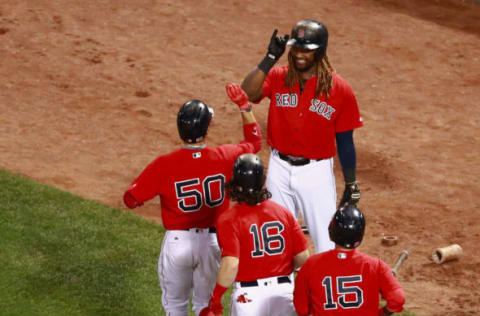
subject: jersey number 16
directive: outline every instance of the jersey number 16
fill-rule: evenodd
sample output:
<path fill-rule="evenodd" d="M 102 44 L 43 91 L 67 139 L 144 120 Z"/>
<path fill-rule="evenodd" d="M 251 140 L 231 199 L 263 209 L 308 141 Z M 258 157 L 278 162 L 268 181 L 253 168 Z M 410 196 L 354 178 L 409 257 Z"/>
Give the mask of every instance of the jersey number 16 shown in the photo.
<path fill-rule="evenodd" d="M 285 248 L 285 242 L 284 237 L 280 233 L 285 229 L 282 223 L 278 221 L 272 221 L 263 223 L 259 231 L 257 224 L 252 224 L 249 231 L 253 237 L 253 243 L 254 249 L 251 253 L 252 257 L 261 257 L 265 255 L 265 252 L 268 256 L 281 254 Z"/>

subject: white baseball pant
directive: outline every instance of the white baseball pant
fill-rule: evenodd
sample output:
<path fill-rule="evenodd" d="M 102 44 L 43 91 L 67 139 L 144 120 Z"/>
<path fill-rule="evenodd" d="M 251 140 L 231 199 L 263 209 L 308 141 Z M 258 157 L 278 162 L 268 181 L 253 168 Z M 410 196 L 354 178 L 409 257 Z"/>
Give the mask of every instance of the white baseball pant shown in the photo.
<path fill-rule="evenodd" d="M 253 282 L 234 282 L 230 305 L 230 315 L 233 316 L 292 316 L 296 315 L 293 303 L 293 292 L 294 284 L 293 275 L 288 276 L 274 277 L 269 278 L 259 279 Z"/>
<path fill-rule="evenodd" d="M 167 316 L 187 316 L 190 296 L 193 288 L 192 308 L 196 316 L 202 309 L 208 305 L 211 292 L 215 286 L 217 274 L 220 262 L 221 254 L 218 244 L 216 234 L 209 232 L 209 228 L 203 229 L 193 228 L 189 230 L 170 230 L 166 231 L 163 241 L 158 263 L 158 274 L 162 291 L 162 303 Z"/>
<path fill-rule="evenodd" d="M 293 166 L 279 157 L 277 150 L 272 149 L 270 156 L 267 175 L 266 184 L 267 189 L 272 193 L 272 200 L 289 209 L 297 219 L 301 215 L 308 229 L 317 253 L 333 249 L 335 244 L 329 239 L 328 226 L 336 210 L 336 189 L 335 178 L 333 170 L 334 162 L 333 158 L 321 160 L 311 160 L 308 164 L 301 166 Z"/>

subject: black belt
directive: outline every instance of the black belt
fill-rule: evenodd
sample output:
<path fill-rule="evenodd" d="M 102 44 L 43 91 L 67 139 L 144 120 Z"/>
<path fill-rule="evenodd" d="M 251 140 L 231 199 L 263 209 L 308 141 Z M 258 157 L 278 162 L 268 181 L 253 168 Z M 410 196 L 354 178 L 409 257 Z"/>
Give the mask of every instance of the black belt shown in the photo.
<path fill-rule="evenodd" d="M 209 227 L 208 230 L 209 233 L 216 233 L 216 228 L 214 227 Z M 202 228 L 191 228 L 196 230 L 195 231 L 196 233 L 200 232 Z M 178 230 L 190 231 L 190 229 L 188 228 L 184 228 L 186 229 L 180 229 Z"/>
<path fill-rule="evenodd" d="M 279 158 L 289 163 L 290 165 L 295 166 L 301 166 L 309 164 L 311 160 L 307 158 L 301 157 L 296 157 L 284 154 L 280 152 L 278 152 Z"/>
<path fill-rule="evenodd" d="M 256 280 L 252 281 L 241 281 L 240 284 L 241 287 L 255 287 L 259 285 L 258 281 Z M 281 277 L 277 277 L 277 281 L 279 284 L 284 283 L 291 283 L 290 277 L 288 276 L 279 276 Z"/>

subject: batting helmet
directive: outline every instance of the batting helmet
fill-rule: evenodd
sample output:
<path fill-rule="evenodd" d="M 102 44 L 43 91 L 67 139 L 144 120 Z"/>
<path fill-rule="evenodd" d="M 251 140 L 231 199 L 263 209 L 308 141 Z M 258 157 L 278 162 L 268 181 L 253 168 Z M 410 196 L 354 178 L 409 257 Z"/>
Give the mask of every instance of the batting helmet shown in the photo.
<path fill-rule="evenodd" d="M 178 113 L 177 120 L 177 125 L 180 138 L 187 143 L 196 143 L 202 140 L 206 134 L 211 120 L 214 113 L 213 109 L 203 102 L 199 100 L 194 99 L 183 104 Z"/>
<path fill-rule="evenodd" d="M 296 23 L 292 29 L 290 38 L 286 44 L 310 50 L 315 50 L 315 56 L 317 59 L 325 55 L 328 43 L 328 32 L 327 28 L 323 23 L 316 21 L 312 19 L 306 19 L 300 21 Z"/>
<path fill-rule="evenodd" d="M 329 235 L 331 240 L 340 246 L 351 249 L 358 247 L 362 241 L 366 224 L 364 216 L 360 209 L 353 205 L 347 205 L 337 210 L 329 225 Z"/>
<path fill-rule="evenodd" d="M 255 154 L 247 153 L 239 156 L 236 160 L 234 164 L 233 171 L 233 176 L 231 181 L 231 185 L 235 187 L 238 191 L 251 193 L 256 192 L 261 190 L 263 186 L 265 178 L 264 177 L 264 167 L 259 157 Z"/>

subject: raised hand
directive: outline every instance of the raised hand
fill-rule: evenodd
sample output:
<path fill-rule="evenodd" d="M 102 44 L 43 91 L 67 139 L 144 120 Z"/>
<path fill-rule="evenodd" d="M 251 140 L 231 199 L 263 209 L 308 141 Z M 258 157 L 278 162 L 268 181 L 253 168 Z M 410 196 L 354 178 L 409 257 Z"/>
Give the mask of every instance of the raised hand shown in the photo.
<path fill-rule="evenodd" d="M 247 95 L 240 85 L 235 83 L 229 83 L 231 84 L 227 84 L 226 89 L 227 94 L 232 101 L 237 104 L 240 110 L 246 112 L 250 111 L 251 109 L 251 105 L 250 103 Z"/>
<path fill-rule="evenodd" d="M 289 38 L 289 37 L 288 33 L 283 36 L 277 36 L 278 31 L 279 30 L 275 29 L 271 37 L 271 39 L 268 48 L 268 52 L 267 56 L 273 59 L 278 60 L 283 54 L 286 48 L 286 45 Z"/>

